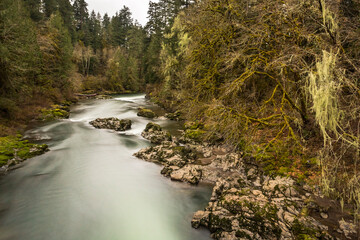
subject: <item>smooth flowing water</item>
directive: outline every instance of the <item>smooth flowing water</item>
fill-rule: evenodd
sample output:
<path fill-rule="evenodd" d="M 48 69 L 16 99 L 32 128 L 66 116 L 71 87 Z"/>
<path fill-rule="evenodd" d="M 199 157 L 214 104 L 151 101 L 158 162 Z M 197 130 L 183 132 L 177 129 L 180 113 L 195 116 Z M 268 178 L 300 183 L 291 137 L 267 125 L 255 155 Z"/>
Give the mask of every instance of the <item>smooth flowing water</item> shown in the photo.
<path fill-rule="evenodd" d="M 154 107 L 144 99 L 144 95 L 124 95 L 110 100 L 86 100 L 73 107 L 70 119 L 52 122 L 28 131 L 26 136 L 39 138 L 50 147 L 51 151 L 43 155 L 26 161 L 24 165 L 0 180 L 0 240 L 40 240 L 201 240 L 210 239 L 208 231 L 192 229 L 190 224 L 191 218 L 194 212 L 205 207 L 210 197 L 210 188 L 205 186 L 192 187 L 186 184 L 173 182 L 160 175 L 161 166 L 138 159 L 131 155 L 140 149 L 149 146 L 149 142 L 139 135 L 150 120 L 136 116 L 138 106 Z M 133 123 L 132 129 L 124 133 L 120 133 L 109 130 L 94 129 L 88 122 L 99 117 L 114 117 L 131 119 Z M 167 120 L 155 120 L 163 127 L 173 131 L 176 129 L 175 123 Z"/>

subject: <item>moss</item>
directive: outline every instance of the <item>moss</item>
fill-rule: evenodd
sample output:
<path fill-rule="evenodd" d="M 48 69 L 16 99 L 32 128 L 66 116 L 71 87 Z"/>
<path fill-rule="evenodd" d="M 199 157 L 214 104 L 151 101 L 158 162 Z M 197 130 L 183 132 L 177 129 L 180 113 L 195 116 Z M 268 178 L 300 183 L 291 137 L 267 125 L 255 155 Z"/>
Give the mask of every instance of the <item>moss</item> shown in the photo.
<path fill-rule="evenodd" d="M 184 137 L 188 139 L 195 140 L 193 141 L 199 142 L 203 140 L 205 133 L 205 131 L 200 129 L 189 129 L 185 130 L 185 132 Z"/>
<path fill-rule="evenodd" d="M 324 234 L 315 229 L 309 227 L 302 223 L 297 219 L 296 219 L 293 224 L 291 228 L 291 230 L 296 240 L 306 240 L 319 239 L 323 239 L 324 235 Z"/>
<path fill-rule="evenodd" d="M 152 110 L 144 108 L 139 108 L 138 111 L 137 115 L 142 117 L 151 118 L 155 118 L 156 116 L 156 115 Z"/>
<path fill-rule="evenodd" d="M 241 239 L 247 239 L 251 240 L 252 239 L 250 235 L 249 235 L 243 231 L 238 230 L 237 232 L 236 230 L 235 236 Z"/>
<path fill-rule="evenodd" d="M 209 216 L 209 220 L 210 230 L 213 232 L 217 232 L 226 231 L 230 232 L 232 229 L 232 225 L 231 220 L 226 218 L 222 218 L 217 215 L 211 213 Z"/>
<path fill-rule="evenodd" d="M 147 132 L 151 129 L 154 131 L 162 131 L 162 130 L 161 126 L 152 122 L 149 122 L 146 126 L 145 130 L 143 131 Z"/>
<path fill-rule="evenodd" d="M 57 119 L 64 119 L 69 118 L 70 113 L 70 109 L 68 105 L 52 105 L 50 109 L 44 109 L 40 110 L 41 113 L 38 118 L 39 120 L 48 121 L 54 120 Z"/>
<path fill-rule="evenodd" d="M 185 129 L 195 130 L 198 129 L 204 129 L 204 124 L 202 122 L 196 121 L 194 122 L 186 122 L 184 125 Z"/>
<path fill-rule="evenodd" d="M 239 201 L 225 202 L 223 207 L 228 210 L 234 214 L 240 215 L 238 218 L 239 224 L 241 227 L 247 229 L 252 232 L 257 233 L 261 236 L 266 239 L 270 237 L 279 239 L 281 235 L 281 230 L 277 224 L 278 219 L 277 214 L 277 210 L 276 206 L 268 204 L 261 206 L 256 203 L 252 202 L 246 201 Z"/>
<path fill-rule="evenodd" d="M 23 160 L 39 155 L 47 151 L 49 147 L 45 144 L 41 145 L 30 143 L 26 140 L 21 140 L 22 136 L 20 135 L 16 135 L 18 136 L 14 136 L 2 137 L 0 139 L 0 166 L 6 165 L 8 161 L 9 160 L 15 157 L 17 157 Z"/>
<path fill-rule="evenodd" d="M 237 183 L 238 183 L 240 188 L 246 187 L 246 185 L 245 181 L 241 178 L 240 177 L 237 181 Z"/>
<path fill-rule="evenodd" d="M 165 117 L 169 119 L 170 120 L 179 121 L 184 119 L 180 116 L 183 114 L 179 111 L 177 111 L 173 113 L 169 113 L 165 114 Z"/>

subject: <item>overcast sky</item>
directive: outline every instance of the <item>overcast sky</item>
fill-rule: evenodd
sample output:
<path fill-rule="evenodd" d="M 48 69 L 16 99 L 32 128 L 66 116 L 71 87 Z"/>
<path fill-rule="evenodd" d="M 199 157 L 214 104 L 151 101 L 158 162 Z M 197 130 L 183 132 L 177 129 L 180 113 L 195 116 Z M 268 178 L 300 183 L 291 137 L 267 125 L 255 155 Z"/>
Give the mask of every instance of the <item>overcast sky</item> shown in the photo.
<path fill-rule="evenodd" d="M 87 0 L 89 13 L 94 9 L 96 13 L 100 12 L 102 16 L 107 12 L 110 17 L 114 15 L 115 15 L 116 12 L 123 8 L 124 5 L 130 8 L 132 14 L 132 18 L 138 20 L 138 22 L 144 26 L 146 24 L 147 20 L 147 13 L 149 2 L 149 0 Z M 158 0 L 151 0 L 154 2 L 158 2 Z"/>

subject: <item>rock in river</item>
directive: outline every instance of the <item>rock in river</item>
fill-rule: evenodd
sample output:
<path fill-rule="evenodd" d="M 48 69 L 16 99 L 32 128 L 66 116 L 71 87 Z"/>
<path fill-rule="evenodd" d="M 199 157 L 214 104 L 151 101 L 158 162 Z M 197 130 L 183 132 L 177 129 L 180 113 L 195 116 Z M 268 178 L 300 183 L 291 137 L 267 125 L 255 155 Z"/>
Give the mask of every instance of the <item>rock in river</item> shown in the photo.
<path fill-rule="evenodd" d="M 150 143 L 158 144 L 162 143 L 164 141 L 171 141 L 172 139 L 172 138 L 169 132 L 165 131 L 163 131 L 161 127 L 157 124 L 151 122 L 149 123 L 148 123 L 145 129 L 142 133 L 141 135 L 146 139 L 150 140 L 152 142 Z"/>
<path fill-rule="evenodd" d="M 152 110 L 144 108 L 138 108 L 138 112 L 137 115 L 142 117 L 151 118 L 155 118 L 156 116 L 156 115 Z"/>
<path fill-rule="evenodd" d="M 112 129 L 118 131 L 125 131 L 131 128 L 131 124 L 132 124 L 131 120 L 125 119 L 120 119 L 113 117 L 109 118 L 98 118 L 95 120 L 90 122 L 90 124 L 96 128 L 105 129 Z"/>

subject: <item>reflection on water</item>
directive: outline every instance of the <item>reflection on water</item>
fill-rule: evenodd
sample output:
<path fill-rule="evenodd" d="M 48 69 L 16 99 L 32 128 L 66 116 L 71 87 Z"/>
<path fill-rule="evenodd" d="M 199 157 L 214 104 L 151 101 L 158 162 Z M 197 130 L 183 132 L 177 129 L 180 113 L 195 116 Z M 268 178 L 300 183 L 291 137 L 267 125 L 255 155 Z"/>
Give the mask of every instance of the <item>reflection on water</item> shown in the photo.
<path fill-rule="evenodd" d="M 147 105 L 143 95 L 128 95 L 109 100 L 87 100 L 75 106 L 69 119 L 50 123 L 29 131 L 27 137 L 34 137 L 50 145 L 51 151 L 43 155 L 27 161 L 24 166 L 0 180 L 0 239 L 53 240 L 103 240 L 197 240 L 210 239 L 209 234 L 206 230 L 195 230 L 191 228 L 190 222 L 193 212 L 204 207 L 210 196 L 210 189 L 206 187 L 192 187 L 187 184 L 172 182 L 160 175 L 160 166 L 137 159 L 131 155 L 140 149 L 149 145 L 147 141 L 141 138 L 140 134 L 149 120 L 135 116 L 137 107 Z M 87 122 L 99 117 L 113 117 L 126 118 L 133 120 L 133 128 L 125 134 L 118 133 L 108 130 L 93 129 Z M 169 121 L 160 120 L 156 121 L 166 128 L 173 127 Z"/>

